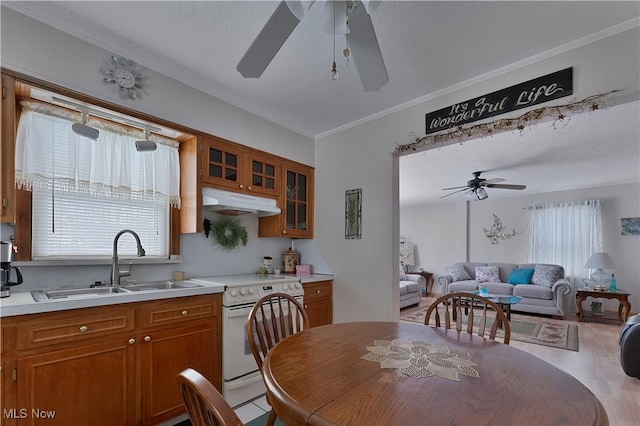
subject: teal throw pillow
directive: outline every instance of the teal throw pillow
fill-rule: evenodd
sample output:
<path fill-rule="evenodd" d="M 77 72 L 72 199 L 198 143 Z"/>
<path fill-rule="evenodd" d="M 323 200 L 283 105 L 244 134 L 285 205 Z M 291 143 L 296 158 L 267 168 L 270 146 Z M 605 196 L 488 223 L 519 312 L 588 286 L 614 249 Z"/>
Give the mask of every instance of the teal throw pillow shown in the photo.
<path fill-rule="evenodd" d="M 534 269 L 523 269 L 515 268 L 511 271 L 506 283 L 513 284 L 529 284 L 534 273 Z"/>

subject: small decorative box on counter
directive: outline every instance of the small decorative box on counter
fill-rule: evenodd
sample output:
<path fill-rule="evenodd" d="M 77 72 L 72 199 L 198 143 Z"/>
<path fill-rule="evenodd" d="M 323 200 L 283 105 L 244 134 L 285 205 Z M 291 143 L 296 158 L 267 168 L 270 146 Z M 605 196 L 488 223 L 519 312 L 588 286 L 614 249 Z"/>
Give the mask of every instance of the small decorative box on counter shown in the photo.
<path fill-rule="evenodd" d="M 299 276 L 307 276 L 311 274 L 311 265 L 296 265 L 296 275 Z"/>

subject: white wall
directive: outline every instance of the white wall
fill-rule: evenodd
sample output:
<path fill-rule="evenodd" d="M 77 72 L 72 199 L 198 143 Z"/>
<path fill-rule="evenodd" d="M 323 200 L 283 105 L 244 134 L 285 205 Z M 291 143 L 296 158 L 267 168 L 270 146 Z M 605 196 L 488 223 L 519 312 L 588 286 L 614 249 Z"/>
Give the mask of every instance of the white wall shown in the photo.
<path fill-rule="evenodd" d="M 123 99 L 114 91 L 113 85 L 103 83 L 99 68 L 111 53 L 4 7 L 1 7 L 1 67 L 34 77 L 160 118 L 282 156 L 309 165 L 314 165 L 314 144 L 312 140 L 233 106 L 151 70 L 144 71 L 150 77 L 145 80 L 146 95 L 137 100 Z M 179 264 L 151 265 L 133 265 L 133 279 L 170 279 L 172 270 L 185 270 L 188 277 L 250 273 L 255 272 L 263 256 L 272 256 L 274 260 L 281 259 L 281 254 L 290 244 L 290 239 L 272 238 L 262 239 L 257 237 L 257 216 L 249 215 L 241 218 L 249 233 L 248 245 L 230 253 L 225 253 L 217 249 L 211 240 L 199 234 L 183 235 L 181 239 L 183 262 Z M 29 264 L 21 266 L 26 283 L 20 289 L 86 284 L 109 279 L 109 265 L 95 266 L 36 266 Z M 7 239 L 13 234 L 13 228 L 3 223 L 0 227 L 0 238 Z M 317 253 L 312 241 L 310 252 Z M 303 260 L 306 253 L 300 252 Z"/>
<path fill-rule="evenodd" d="M 619 185 L 500 198 L 491 198 L 478 202 L 469 202 L 469 260 L 480 262 L 524 263 L 526 259 L 527 225 L 527 213 L 523 208 L 528 206 L 593 199 L 602 200 L 603 242 L 604 250 L 612 256 L 616 264 L 615 272 L 619 287 L 627 290 L 632 294 L 629 298 L 634 313 L 640 310 L 640 236 L 622 236 L 620 230 L 620 219 L 627 217 L 640 217 L 640 183 Z M 415 244 L 420 255 L 419 260 L 420 266 L 441 275 L 445 268 L 455 262 L 465 260 L 463 251 L 456 245 L 446 244 L 434 244 L 431 235 L 442 234 L 442 228 L 452 229 L 464 222 L 464 218 L 443 215 L 442 211 L 452 211 L 461 210 L 467 202 L 461 202 L 443 206 L 429 206 L 400 209 L 400 226 L 402 234 Z M 494 213 L 499 217 L 507 230 L 516 229 L 517 235 L 502 241 L 494 246 L 485 238 L 483 229 L 492 226 Z M 617 310 L 617 302 L 608 300 L 606 308 L 610 310 Z M 437 283 L 434 287 L 434 292 L 442 292 Z M 438 220 L 423 220 L 429 218 Z"/>
<path fill-rule="evenodd" d="M 637 27 L 629 30 L 488 80 L 480 84 L 430 100 L 368 123 L 320 138 L 316 142 L 316 192 L 322 213 L 317 215 L 316 224 L 318 246 L 336 275 L 334 317 L 337 322 L 356 320 L 391 320 L 399 318 L 397 293 L 398 245 L 399 232 L 397 202 L 398 193 L 397 176 L 398 161 L 391 154 L 396 143 L 406 139 L 411 131 L 424 136 L 424 118 L 426 113 L 568 67 L 574 67 L 574 97 L 578 99 L 623 88 L 625 94 L 637 97 L 639 84 L 638 57 L 639 32 Z M 360 187 L 363 189 L 363 240 L 348 241 L 344 239 L 344 190 Z M 443 211 L 426 218 L 444 229 L 460 225 L 457 210 L 456 217 L 448 217 Z M 412 239 L 403 228 L 403 235 Z M 366 93 L 361 100 L 366 103 Z M 429 70 L 415 70 L 422 73 Z M 560 99 L 557 104 L 566 103 Z M 421 262 L 426 263 L 421 255 Z"/>

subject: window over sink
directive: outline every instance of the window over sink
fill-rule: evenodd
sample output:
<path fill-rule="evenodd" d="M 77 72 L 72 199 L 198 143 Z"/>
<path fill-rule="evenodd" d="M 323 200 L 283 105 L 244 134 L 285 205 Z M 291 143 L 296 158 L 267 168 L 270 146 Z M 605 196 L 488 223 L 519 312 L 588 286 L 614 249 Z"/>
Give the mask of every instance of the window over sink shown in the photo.
<path fill-rule="evenodd" d="M 133 124 L 144 124 L 94 109 L 89 105 L 84 105 L 97 117 L 87 120 L 86 113 L 40 101 L 22 100 L 16 142 L 16 188 L 30 191 L 31 205 L 31 260 L 103 259 L 112 257 L 113 237 L 122 229 L 132 229 L 139 235 L 148 257 L 169 259 L 171 235 L 171 209 L 180 207 L 180 165 L 177 141 L 161 135 L 150 134 L 147 128 L 137 128 Z M 136 256 L 137 249 L 134 239 L 123 238 L 118 243 L 120 256 Z M 148 152 L 138 151 L 141 140 L 155 144 L 156 150 Z M 73 127 L 81 121 L 92 133 L 77 133 Z"/>

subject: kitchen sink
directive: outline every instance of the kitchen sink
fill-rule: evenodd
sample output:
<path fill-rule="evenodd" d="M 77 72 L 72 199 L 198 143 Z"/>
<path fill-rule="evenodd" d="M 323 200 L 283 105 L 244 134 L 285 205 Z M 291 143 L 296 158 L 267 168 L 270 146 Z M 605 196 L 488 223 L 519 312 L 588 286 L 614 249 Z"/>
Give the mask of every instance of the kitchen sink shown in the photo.
<path fill-rule="evenodd" d="M 161 281 L 136 284 L 131 284 L 123 286 L 102 286 L 89 288 L 73 289 L 43 290 L 37 290 L 31 291 L 32 297 L 38 302 L 67 299 L 82 299 L 126 293 L 130 294 L 136 292 L 147 291 L 198 288 L 204 286 L 197 284 L 185 282 Z"/>
<path fill-rule="evenodd" d="M 159 282 L 154 282 L 137 284 L 122 286 L 126 289 L 130 291 L 162 290 L 179 289 L 199 288 L 204 286 L 198 284 L 185 282 L 163 281 Z"/>
<path fill-rule="evenodd" d="M 62 289 L 45 291 L 47 290 L 35 290 L 31 292 L 34 300 L 39 302 L 44 301 L 62 299 L 70 299 L 91 298 L 99 296 L 104 296 L 122 293 L 131 293 L 131 291 L 122 287 L 116 287 L 106 286 L 104 287 L 100 287 L 76 289 Z"/>

